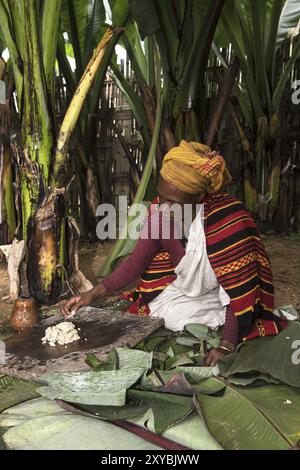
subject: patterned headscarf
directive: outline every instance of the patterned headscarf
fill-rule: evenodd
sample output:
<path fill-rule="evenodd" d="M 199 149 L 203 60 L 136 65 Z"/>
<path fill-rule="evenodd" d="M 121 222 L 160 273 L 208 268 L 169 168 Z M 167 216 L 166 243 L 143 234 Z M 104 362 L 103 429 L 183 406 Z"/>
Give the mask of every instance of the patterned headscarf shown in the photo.
<path fill-rule="evenodd" d="M 212 193 L 217 192 L 223 185 L 231 181 L 231 177 L 226 165 L 224 158 L 218 153 L 210 149 L 210 147 L 200 143 L 181 140 L 180 145 L 173 148 L 165 155 L 160 173 L 161 177 L 167 182 L 178 189 L 189 194 Z"/>

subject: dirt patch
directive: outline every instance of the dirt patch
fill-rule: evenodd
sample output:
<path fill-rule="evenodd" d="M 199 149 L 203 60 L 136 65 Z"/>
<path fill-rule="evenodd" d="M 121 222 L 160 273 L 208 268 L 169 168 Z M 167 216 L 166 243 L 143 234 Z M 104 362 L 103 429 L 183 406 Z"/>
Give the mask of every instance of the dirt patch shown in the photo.
<path fill-rule="evenodd" d="M 278 306 L 293 304 L 300 312 L 300 236 L 283 237 L 275 236 L 262 237 L 271 259 L 273 270 L 275 290 L 275 305 Z M 80 248 L 80 266 L 84 274 L 94 285 L 97 281 L 98 275 L 108 253 L 112 246 L 112 242 L 106 243 L 85 244 Z M 3 296 L 7 296 L 9 292 L 9 287 L 6 263 L 0 263 L 0 323 L 8 319 L 11 313 L 12 305 L 2 300 Z"/>
<path fill-rule="evenodd" d="M 264 243 L 271 260 L 273 272 L 275 291 L 275 305 L 278 306 L 293 304 L 300 312 L 300 236 L 283 237 L 275 236 L 263 237 Z"/>

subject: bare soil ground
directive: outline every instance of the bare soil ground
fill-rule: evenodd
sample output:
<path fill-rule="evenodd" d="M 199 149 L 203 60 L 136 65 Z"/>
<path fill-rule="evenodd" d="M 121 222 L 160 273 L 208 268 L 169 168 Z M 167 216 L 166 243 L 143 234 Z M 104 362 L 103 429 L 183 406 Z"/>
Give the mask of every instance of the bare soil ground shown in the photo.
<path fill-rule="evenodd" d="M 281 237 L 277 236 L 262 237 L 271 259 L 273 270 L 275 289 L 275 305 L 279 306 L 293 304 L 300 312 L 300 236 Z M 99 271 L 112 244 L 108 243 L 102 244 L 97 243 L 83 245 L 80 251 L 80 265 L 83 272 L 88 279 L 93 283 L 97 282 L 97 278 Z M 0 324 L 9 318 L 12 310 L 12 304 L 1 299 L 9 294 L 9 286 L 7 272 L 7 267 L 5 263 L 0 263 Z"/>

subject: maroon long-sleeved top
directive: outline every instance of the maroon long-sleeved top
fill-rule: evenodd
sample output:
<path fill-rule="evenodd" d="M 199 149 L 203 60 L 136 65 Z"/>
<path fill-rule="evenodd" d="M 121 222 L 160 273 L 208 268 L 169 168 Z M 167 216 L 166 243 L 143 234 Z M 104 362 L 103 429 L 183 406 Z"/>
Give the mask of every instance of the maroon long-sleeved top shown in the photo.
<path fill-rule="evenodd" d="M 141 235 L 132 254 L 126 259 L 108 276 L 104 278 L 102 282 L 108 294 L 125 287 L 129 285 L 139 278 L 145 271 L 155 255 L 162 249 L 169 252 L 172 264 L 175 268 L 185 254 L 185 249 L 180 239 L 176 238 L 174 225 L 171 224 L 170 231 L 170 236 L 167 240 L 162 237 L 162 218 L 158 216 L 157 218 L 148 218 L 141 232 Z M 237 345 L 238 333 L 238 321 L 228 305 L 225 322 L 221 335 L 221 339 L 226 340 Z M 146 234 L 151 234 L 151 223 L 159 223 L 158 233 L 158 239 L 151 238 Z"/>

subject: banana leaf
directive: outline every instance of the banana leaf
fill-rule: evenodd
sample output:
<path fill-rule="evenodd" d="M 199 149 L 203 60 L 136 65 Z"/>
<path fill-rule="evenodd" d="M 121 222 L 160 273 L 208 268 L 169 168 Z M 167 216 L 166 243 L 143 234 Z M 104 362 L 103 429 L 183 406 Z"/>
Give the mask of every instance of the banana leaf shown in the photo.
<path fill-rule="evenodd" d="M 153 333 L 150 337 L 135 347 L 148 351 L 153 351 L 153 366 L 161 370 L 167 370 L 182 365 L 191 364 L 189 366 L 202 365 L 203 357 L 205 353 L 205 345 L 208 349 L 211 347 L 217 347 L 220 341 L 218 332 L 210 329 L 206 326 L 197 324 L 189 324 L 182 333 L 177 333 L 164 329 L 160 332 Z"/>
<path fill-rule="evenodd" d="M 237 374 L 249 374 L 256 372 L 268 375 L 282 382 L 296 387 L 300 387 L 300 374 L 299 365 L 293 362 L 292 357 L 295 352 L 293 346 L 300 337 L 300 322 L 294 321 L 278 335 L 274 337 L 261 337 L 253 340 L 243 345 L 240 350 L 225 361 L 225 367 L 221 372 L 229 379 Z M 229 366 L 226 371 L 226 364 Z"/>
<path fill-rule="evenodd" d="M 139 450 L 158 450 L 160 448 L 129 432 L 105 421 L 98 420 L 92 417 L 78 416 L 70 412 L 65 411 L 56 404 L 51 401 L 40 398 L 27 403 L 22 408 L 22 413 L 26 415 L 28 419 L 22 423 L 9 429 L 3 436 L 4 443 L 8 449 L 23 450 Z M 15 409 L 11 407 L 10 413 L 21 412 L 19 408 Z M 27 404 L 30 410 L 25 409 Z"/>
<path fill-rule="evenodd" d="M 152 358 L 153 354 L 145 351 L 127 348 L 117 347 L 112 350 L 108 355 L 105 362 L 100 360 L 93 354 L 89 353 L 86 360 L 87 364 L 92 368 L 99 371 L 102 370 L 113 370 L 139 368 L 150 369 L 152 365 Z"/>
<path fill-rule="evenodd" d="M 61 28 L 65 33 L 66 31 L 73 42 L 77 67 L 79 67 L 82 75 L 83 70 L 92 54 L 94 48 L 100 40 L 100 36 L 103 32 L 101 29 L 105 23 L 105 9 L 102 0 L 93 0 L 89 1 L 83 0 L 76 0 L 76 2 L 71 2 L 67 0 L 63 0 L 61 14 Z"/>
<path fill-rule="evenodd" d="M 247 374 L 248 375 L 242 374 L 234 374 L 227 378 L 230 383 L 238 386 L 263 385 L 267 382 L 268 383 L 278 384 L 282 383 L 280 380 L 276 379 L 268 374 L 257 373 L 253 372 L 255 373 Z"/>
<path fill-rule="evenodd" d="M 293 320 L 288 328 L 282 331 L 277 337 L 261 337 L 241 345 L 237 352 L 226 357 L 215 369 L 214 375 L 225 376 L 229 382 L 238 385 L 256 385 L 260 383 L 285 383 L 295 386 L 299 386 L 300 382 L 299 366 L 292 363 L 292 354 L 296 355 L 297 351 L 292 346 L 300 337 L 299 333 L 300 323 Z M 178 371 L 178 366 L 191 365 L 185 370 L 201 370 L 203 352 L 200 347 L 205 342 L 215 347 L 219 344 L 219 333 L 209 329 L 202 325 L 186 325 L 185 331 L 180 334 L 163 329 L 163 336 L 156 332 L 136 347 L 153 352 L 153 367 L 159 369 L 159 374 L 163 371 L 172 369 Z M 175 349 L 184 346 L 183 350 Z"/>
<path fill-rule="evenodd" d="M 222 450 L 222 448 L 210 433 L 202 419 L 195 413 L 193 413 L 184 420 L 169 428 L 161 435 L 166 438 L 176 442 L 191 449 L 198 450 Z"/>
<path fill-rule="evenodd" d="M 299 390 L 293 388 L 286 385 L 270 385 L 262 387 L 248 388 L 236 388 L 228 384 L 224 395 L 220 397 L 205 395 L 197 395 L 197 400 L 200 405 L 208 429 L 224 449 L 241 450 L 280 450 L 289 449 L 298 442 L 300 433 L 299 418 L 300 396 Z"/>
<path fill-rule="evenodd" d="M 39 381 L 47 385 L 37 389 L 40 395 L 52 399 L 59 399 L 70 402 L 91 405 L 124 406 L 126 399 L 126 390 L 137 382 L 147 370 L 151 368 L 152 362 L 152 354 L 144 351 L 125 348 L 115 348 L 109 355 L 108 359 L 105 363 L 101 363 L 96 356 L 89 355 L 87 359 L 88 364 L 95 368 L 93 371 L 85 371 L 77 372 L 45 374 L 41 376 Z"/>
<path fill-rule="evenodd" d="M 40 379 L 44 381 L 46 385 L 37 389 L 41 396 L 49 398 L 53 400 L 58 399 L 74 403 L 87 404 L 104 405 L 123 406 L 126 401 L 126 393 L 127 389 L 136 383 L 146 370 L 143 368 L 125 368 L 127 369 L 104 371 L 97 372 L 93 371 L 85 371 L 79 372 L 44 374 Z"/>
<path fill-rule="evenodd" d="M 152 431 L 158 434 L 162 433 L 172 425 L 181 421 L 191 414 L 194 409 L 193 400 L 189 397 L 177 396 L 170 394 L 162 394 L 149 391 L 135 390 L 129 390 L 128 393 L 129 404 L 121 408 L 106 406 L 86 406 L 80 405 L 79 409 L 87 412 L 99 418 L 114 420 L 135 420 L 144 419 L 143 424 Z M 75 408 L 79 406 L 73 405 Z"/>
<path fill-rule="evenodd" d="M 142 342 L 137 345 L 136 348 L 141 349 L 147 351 L 156 351 L 159 346 L 167 339 L 168 339 L 174 335 L 171 332 L 170 334 L 162 335 L 156 335 L 154 334 L 147 338 Z"/>
<path fill-rule="evenodd" d="M 13 427 L 26 422 L 29 419 L 33 417 L 40 417 L 47 416 L 53 413 L 55 414 L 64 413 L 66 412 L 61 408 L 58 409 L 57 403 L 46 398 L 38 398 L 32 399 L 14 406 L 6 410 L 0 416 L 0 427 Z"/>
<path fill-rule="evenodd" d="M 213 330 L 205 325 L 197 324 L 187 324 L 185 327 L 185 331 L 195 337 L 201 341 L 205 341 L 213 347 L 217 347 L 220 343 L 219 334 L 218 332 Z"/>
<path fill-rule="evenodd" d="M 94 450 L 101 449 L 112 450 L 117 449 L 121 450 L 142 449 L 153 450 L 158 448 L 128 433 L 110 423 L 104 422 L 99 419 L 99 414 L 104 414 L 109 410 L 108 419 L 115 414 L 115 419 L 123 419 L 127 416 L 130 421 L 144 427 L 145 420 L 147 420 L 147 428 L 153 432 L 153 424 L 147 418 L 148 405 L 136 407 L 128 406 L 122 408 L 104 407 L 93 407 L 85 406 L 76 408 L 92 415 L 88 416 L 78 416 L 59 407 L 56 403 L 43 398 L 39 398 L 10 409 L 5 412 L 5 419 L 14 416 L 24 416 L 24 421 L 17 426 L 11 428 L 5 435 L 6 446 L 10 449 L 54 449 L 66 450 L 71 449 Z M 163 437 L 195 450 L 220 450 L 221 446 L 216 441 L 207 429 L 202 419 L 193 411 L 188 417 L 169 427 L 162 433 Z M 178 416 L 176 409 L 172 420 L 176 421 Z M 148 416 L 153 420 L 153 415 L 151 411 Z M 169 400 L 167 406 L 172 406 Z M 63 432 L 64 426 L 67 432 Z M 155 414 L 160 411 L 156 409 Z M 70 419 L 72 415 L 74 419 Z"/>
<path fill-rule="evenodd" d="M 152 362 L 152 353 L 150 353 L 133 349 L 125 348 L 115 348 L 116 353 L 118 357 L 118 368 L 123 369 L 142 368 L 147 369 L 151 368 Z"/>
<path fill-rule="evenodd" d="M 194 450 L 223 450 L 220 445 L 211 434 L 207 428 L 203 420 L 194 412 L 186 418 L 178 423 L 170 427 L 162 433 L 162 437 L 169 439 L 182 445 Z M 133 420 L 134 423 L 145 427 L 144 423 L 147 421 L 147 429 L 153 431 L 151 420 L 151 414 L 148 413 L 139 420 Z"/>
<path fill-rule="evenodd" d="M 132 17 L 135 19 L 138 24 L 142 40 L 148 35 L 152 35 L 160 29 L 160 24 L 156 9 L 153 0 L 129 0 L 129 5 Z"/>
<path fill-rule="evenodd" d="M 6 447 L 4 441 L 2 437 L 6 432 L 9 429 L 7 428 L 2 427 L 1 429 L 0 427 L 0 451 L 5 450 L 6 450 Z"/>
<path fill-rule="evenodd" d="M 12 407 L 12 406 L 25 401 L 39 396 L 39 394 L 37 391 L 37 384 L 32 382 L 21 380 L 8 376 L 0 376 L 0 413 L 6 409 Z"/>
<path fill-rule="evenodd" d="M 168 371 L 168 369 L 172 369 L 178 366 L 190 365 L 194 365 L 194 363 L 192 359 L 186 354 L 176 354 L 175 356 L 168 359 L 167 360 L 165 363 L 165 367 Z"/>
<path fill-rule="evenodd" d="M 151 408 L 150 425 L 149 430 L 153 427 L 153 431 L 160 434 L 169 427 L 177 422 L 179 422 L 188 416 L 195 409 L 191 398 L 182 396 L 178 396 L 170 394 L 161 394 L 149 391 L 129 390 L 128 393 L 128 398 L 138 400 L 139 404 L 143 404 L 145 403 Z"/>
<path fill-rule="evenodd" d="M 196 369 L 201 369 L 196 373 L 192 374 L 188 372 L 188 367 L 184 368 L 187 372 L 185 373 L 179 368 L 169 371 L 164 371 L 156 372 L 154 371 L 148 375 L 143 377 L 141 383 L 141 389 L 167 393 L 173 393 L 179 395 L 183 395 L 192 396 L 197 393 L 212 394 L 218 393 L 225 389 L 226 385 L 223 381 L 213 378 L 209 378 L 205 367 L 201 368 L 193 368 Z M 201 372 L 203 372 L 203 377 L 201 377 Z"/>

